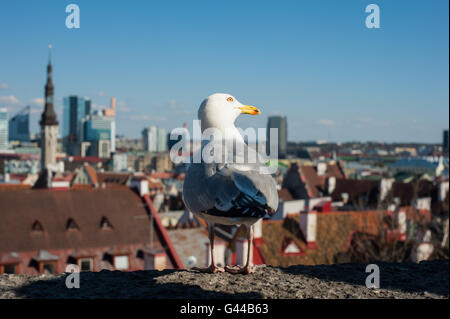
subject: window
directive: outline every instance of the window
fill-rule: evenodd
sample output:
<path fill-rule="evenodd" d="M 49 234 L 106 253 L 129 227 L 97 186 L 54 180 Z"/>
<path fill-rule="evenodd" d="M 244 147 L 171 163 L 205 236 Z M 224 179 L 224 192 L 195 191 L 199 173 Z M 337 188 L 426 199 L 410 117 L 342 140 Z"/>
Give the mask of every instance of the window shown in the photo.
<path fill-rule="evenodd" d="M 43 262 L 42 269 L 44 274 L 55 274 L 56 270 L 55 269 L 55 263 L 53 262 Z"/>
<path fill-rule="evenodd" d="M 127 270 L 129 267 L 128 255 L 123 255 L 121 256 L 115 256 L 114 259 L 114 265 L 115 269 L 120 270 Z"/>
<path fill-rule="evenodd" d="M 113 228 L 112 225 L 106 217 L 103 217 L 101 220 L 100 224 L 100 228 L 103 229 L 111 229 Z"/>
<path fill-rule="evenodd" d="M 74 219 L 70 218 L 69 219 L 67 222 L 66 229 L 69 230 L 79 230 L 79 228 L 77 224 Z"/>
<path fill-rule="evenodd" d="M 0 274 L 17 274 L 18 265 L 16 264 L 8 264 L 4 265 L 0 265 Z"/>
<path fill-rule="evenodd" d="M 79 264 L 80 271 L 93 271 L 93 259 L 91 258 L 81 258 L 83 259 L 79 259 L 78 265 Z"/>
<path fill-rule="evenodd" d="M 44 229 L 43 228 L 42 224 L 38 221 L 37 220 L 33 223 L 32 227 L 32 231 L 35 232 L 40 233 L 38 232 L 43 232 Z"/>

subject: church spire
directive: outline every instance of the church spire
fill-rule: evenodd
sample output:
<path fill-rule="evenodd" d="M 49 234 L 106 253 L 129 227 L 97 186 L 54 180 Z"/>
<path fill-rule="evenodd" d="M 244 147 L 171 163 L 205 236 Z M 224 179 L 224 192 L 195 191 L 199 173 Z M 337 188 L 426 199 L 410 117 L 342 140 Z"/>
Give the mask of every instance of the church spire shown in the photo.
<path fill-rule="evenodd" d="M 47 82 L 45 86 L 45 107 L 41 117 L 40 126 L 50 125 L 58 125 L 58 123 L 54 109 L 54 89 L 52 81 L 52 73 L 51 54 L 51 50 L 52 46 L 50 43 L 48 47 L 49 49 L 49 59 L 47 69 Z"/>

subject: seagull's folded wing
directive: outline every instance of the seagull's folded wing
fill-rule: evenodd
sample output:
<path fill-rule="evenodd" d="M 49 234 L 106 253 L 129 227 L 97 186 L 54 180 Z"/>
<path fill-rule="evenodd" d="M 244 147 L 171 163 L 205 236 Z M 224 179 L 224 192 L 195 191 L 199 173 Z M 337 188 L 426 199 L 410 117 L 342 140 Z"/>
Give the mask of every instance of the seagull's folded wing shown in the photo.
<path fill-rule="evenodd" d="M 188 209 L 194 212 L 205 212 L 212 215 L 227 217 L 253 217 L 260 218 L 268 213 L 270 214 L 276 211 L 278 207 L 278 196 L 275 182 L 271 176 L 267 174 L 260 174 L 258 171 L 252 170 L 243 171 L 238 169 L 231 164 L 223 165 L 200 163 L 190 165 L 186 176 L 183 193 L 185 202 Z"/>

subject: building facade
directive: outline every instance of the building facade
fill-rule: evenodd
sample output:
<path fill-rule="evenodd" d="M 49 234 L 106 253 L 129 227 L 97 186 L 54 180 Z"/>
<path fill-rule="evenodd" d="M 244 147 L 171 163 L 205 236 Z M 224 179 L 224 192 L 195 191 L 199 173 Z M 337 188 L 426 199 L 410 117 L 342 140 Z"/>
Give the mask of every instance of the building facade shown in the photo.
<path fill-rule="evenodd" d="M 6 108 L 0 108 L 0 152 L 8 149 L 8 113 Z"/>
<path fill-rule="evenodd" d="M 167 151 L 168 147 L 168 136 L 167 132 L 164 128 L 160 128 L 155 126 L 151 126 L 146 128 L 142 131 L 143 146 L 145 151 L 154 152 L 163 152 Z"/>
<path fill-rule="evenodd" d="M 30 140 L 29 122 L 30 114 L 30 107 L 28 106 L 22 110 L 12 117 L 9 121 L 9 140 L 12 141 L 29 142 Z"/>
<path fill-rule="evenodd" d="M 71 155 L 75 155 L 73 147 L 78 143 L 82 142 L 83 128 L 83 120 L 86 116 L 90 114 L 91 110 L 91 102 L 89 99 L 76 96 L 71 96 L 63 98 L 63 137 L 64 151 Z"/>

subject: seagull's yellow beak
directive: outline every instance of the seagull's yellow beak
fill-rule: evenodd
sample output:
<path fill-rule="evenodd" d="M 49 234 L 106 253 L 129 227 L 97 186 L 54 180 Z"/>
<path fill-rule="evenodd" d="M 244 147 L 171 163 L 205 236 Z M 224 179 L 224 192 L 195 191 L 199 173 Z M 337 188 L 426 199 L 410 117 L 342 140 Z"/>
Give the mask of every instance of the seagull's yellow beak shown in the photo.
<path fill-rule="evenodd" d="M 261 113 L 259 109 L 253 106 L 245 105 L 244 105 L 241 107 L 238 108 L 240 109 L 242 114 L 259 115 Z"/>

